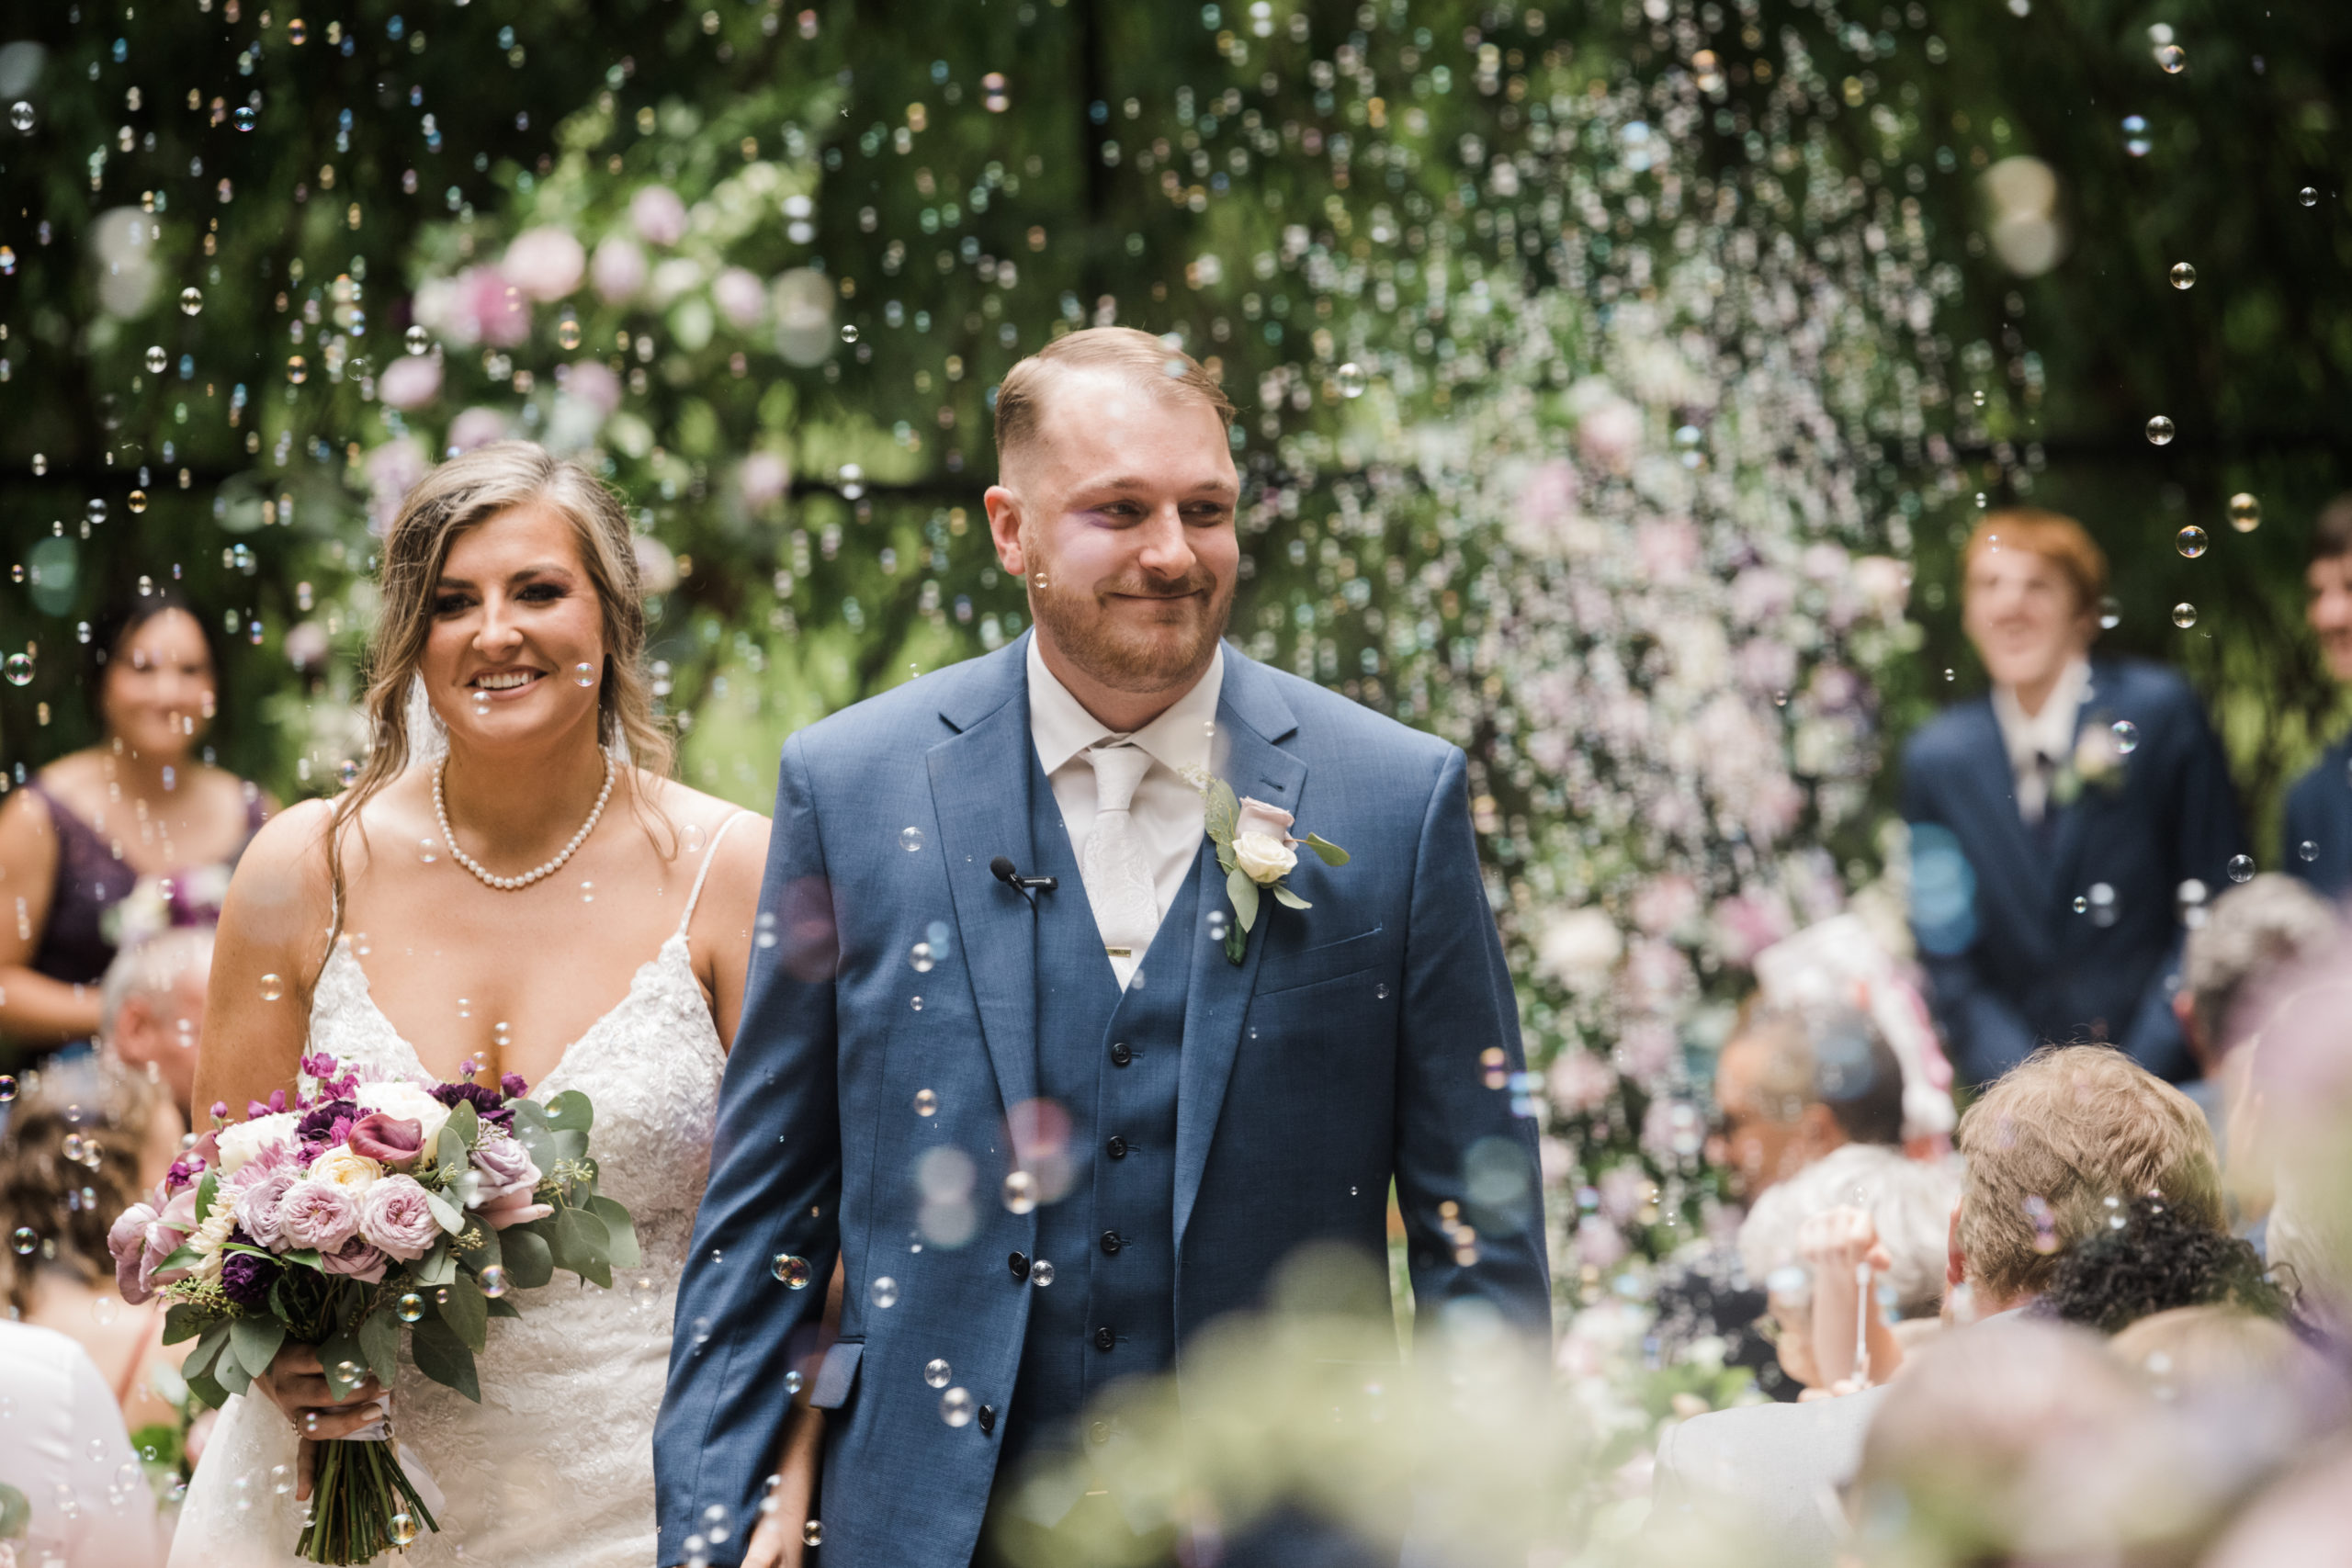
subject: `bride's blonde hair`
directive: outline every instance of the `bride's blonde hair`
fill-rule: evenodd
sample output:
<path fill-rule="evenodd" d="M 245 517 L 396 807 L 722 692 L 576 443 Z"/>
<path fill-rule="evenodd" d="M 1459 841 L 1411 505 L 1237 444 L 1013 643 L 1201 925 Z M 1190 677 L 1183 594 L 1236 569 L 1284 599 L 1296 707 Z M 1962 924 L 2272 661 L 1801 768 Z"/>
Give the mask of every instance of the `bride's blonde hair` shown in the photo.
<path fill-rule="evenodd" d="M 433 620 L 435 590 L 457 538 L 498 514 L 526 503 L 546 505 L 568 522 L 599 604 L 605 653 L 599 695 L 598 742 L 609 750 L 619 746 L 633 767 L 667 777 L 673 770 L 674 748 L 668 731 L 654 716 L 650 683 L 641 662 L 647 637 L 641 582 L 628 518 L 617 497 L 586 469 L 526 441 L 503 441 L 478 448 L 438 465 L 408 493 L 383 539 L 378 581 L 381 605 L 367 661 L 368 687 L 364 700 L 371 748 L 355 780 L 334 803 L 326 840 L 335 910 L 329 942 L 340 929 L 345 890 L 342 840 L 367 802 L 406 770 L 417 742 L 409 731 L 409 703 Z M 618 783 L 634 795 L 628 769 Z"/>

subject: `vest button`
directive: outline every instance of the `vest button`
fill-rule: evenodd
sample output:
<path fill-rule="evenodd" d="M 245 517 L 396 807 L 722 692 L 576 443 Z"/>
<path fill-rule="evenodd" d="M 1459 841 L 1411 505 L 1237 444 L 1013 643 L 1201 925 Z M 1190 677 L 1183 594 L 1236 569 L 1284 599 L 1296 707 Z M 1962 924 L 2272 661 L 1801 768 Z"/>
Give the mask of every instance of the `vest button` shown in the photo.
<path fill-rule="evenodd" d="M 978 1411 L 978 1423 L 981 1431 L 985 1435 L 992 1433 L 996 1419 L 996 1413 L 992 1405 L 982 1404 Z"/>
<path fill-rule="evenodd" d="M 1133 1058 L 1133 1051 L 1125 1042 L 1118 1042 L 1114 1043 L 1110 1049 L 1110 1057 L 1114 1066 L 1125 1067 L 1130 1064 Z"/>
<path fill-rule="evenodd" d="M 1120 1251 L 1124 1244 L 1120 1235 L 1115 1230 L 1106 1230 L 1101 1236 L 1101 1247 L 1105 1255 L 1114 1255 Z"/>
<path fill-rule="evenodd" d="M 1107 1442 L 1111 1436 L 1111 1427 L 1107 1421 L 1098 1420 L 1091 1423 L 1089 1431 L 1089 1436 L 1091 1442 L 1099 1446 Z"/>
<path fill-rule="evenodd" d="M 1115 1336 L 1112 1327 L 1105 1325 L 1098 1328 L 1094 1333 L 1093 1339 L 1094 1346 L 1099 1350 L 1107 1352 L 1114 1348 L 1115 1342 Z"/>
<path fill-rule="evenodd" d="M 1113 1135 L 1107 1142 L 1105 1147 L 1107 1156 L 1114 1160 L 1123 1159 L 1129 1151 L 1129 1145 L 1122 1135 Z"/>
<path fill-rule="evenodd" d="M 1008 1263 L 1011 1273 L 1018 1280 L 1026 1279 L 1030 1269 L 1030 1261 L 1026 1255 L 1019 1251 L 1010 1253 Z"/>

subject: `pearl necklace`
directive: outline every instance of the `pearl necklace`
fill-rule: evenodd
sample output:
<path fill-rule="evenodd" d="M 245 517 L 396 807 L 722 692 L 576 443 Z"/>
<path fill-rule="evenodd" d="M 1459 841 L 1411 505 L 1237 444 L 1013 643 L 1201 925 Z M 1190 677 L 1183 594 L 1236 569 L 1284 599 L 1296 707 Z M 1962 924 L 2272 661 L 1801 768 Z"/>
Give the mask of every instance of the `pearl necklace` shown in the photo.
<path fill-rule="evenodd" d="M 604 783 L 594 804 L 584 823 L 558 854 L 532 871 L 514 877 L 496 876 L 459 848 L 447 812 L 443 784 L 447 758 L 436 762 L 433 777 L 435 807 L 440 829 L 454 860 L 485 886 L 497 890 L 517 890 L 529 886 L 559 871 L 586 840 L 597 824 L 607 802 L 616 774 L 610 754 L 604 754 Z"/>

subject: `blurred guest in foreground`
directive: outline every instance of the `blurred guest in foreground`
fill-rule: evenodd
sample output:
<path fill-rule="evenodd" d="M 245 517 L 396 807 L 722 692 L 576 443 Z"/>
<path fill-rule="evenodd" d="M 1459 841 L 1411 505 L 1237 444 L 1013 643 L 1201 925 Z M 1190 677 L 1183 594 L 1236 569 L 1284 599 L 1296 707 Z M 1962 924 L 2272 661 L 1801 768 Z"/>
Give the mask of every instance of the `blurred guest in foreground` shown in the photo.
<path fill-rule="evenodd" d="M 181 1122 L 166 1096 L 145 1077 L 89 1057 L 54 1063 L 19 1099 L 6 1141 L 0 1144 L 0 1228 L 36 1238 L 29 1251 L 10 1250 L 0 1261 L 9 1315 L 54 1330 L 76 1341 L 91 1359 L 130 1428 L 164 1424 L 177 1433 L 180 1409 L 157 1390 L 157 1371 L 175 1393 L 176 1369 L 193 1343 L 164 1347 L 162 1303 L 128 1306 L 119 1297 L 107 1237 L 110 1224 L 161 1178 L 177 1154 Z"/>
<path fill-rule="evenodd" d="M 0 804 L 0 879 L 14 892 L 16 919 L 0 922 L 0 1036 L 38 1051 L 85 1044 L 100 1027 L 100 979 L 135 924 L 149 928 L 215 919 L 232 864 L 267 813 L 259 789 L 209 763 L 201 740 L 217 710 L 218 667 L 201 618 L 175 592 L 152 588 L 101 615 L 89 643 L 93 662 L 85 689 L 105 731 L 98 744 L 59 758 Z"/>
<path fill-rule="evenodd" d="M 1963 556 L 1962 622 L 1993 682 L 1989 695 L 1951 709 L 1911 739 L 1903 759 L 1903 811 L 1912 829 L 1913 924 L 1949 1055 L 1962 1083 L 1989 1082 L 2045 1043 L 2109 1042 L 2168 1080 L 2193 1076 L 2194 1064 L 2169 999 L 2183 927 L 2175 907 L 2184 882 L 2218 886 L 2245 844 L 2224 754 L 2194 694 L 2175 671 L 2143 661 L 2091 657 L 2107 574 L 2104 558 L 2077 522 L 2045 511 L 2016 509 L 1990 514 L 1972 535 Z"/>
<path fill-rule="evenodd" d="M 168 1541 L 157 1517 L 153 1495 L 140 1470 L 120 1415 L 97 1369 L 81 1348 L 62 1334 L 25 1323 L 0 1321 L 0 1406 L 10 1413 L 0 1424 L 0 1474 L 32 1505 L 25 1540 L 24 1568 L 152 1568 L 164 1562 Z"/>
<path fill-rule="evenodd" d="M 2248 1243 L 2213 1228 L 2185 1208 L 2153 1196 L 2126 1201 L 2111 1196 L 2107 1226 L 2064 1250 L 2037 1305 L 2035 1314 L 2112 1335 L 2147 1317 L 2187 1307 L 2226 1306 L 2275 1321 L 2286 1317 L 2289 1297 L 2268 1276 L 2263 1259 Z"/>
<path fill-rule="evenodd" d="M 2310 888 L 2284 874 L 2267 872 L 2222 894 L 2186 938 L 2174 1010 L 2199 1068 L 2199 1077 L 2180 1086 L 2208 1116 L 2228 1165 L 2226 1130 L 2234 1086 L 2243 1089 L 2243 1058 L 2233 1066 L 2233 1050 L 2256 1032 L 2276 997 L 2270 994 L 2277 976 L 2320 956 L 2342 938 L 2344 930 L 2334 908 Z"/>
<path fill-rule="evenodd" d="M 2281 863 L 2329 898 L 2338 898 L 2352 891 L 2352 733 L 2337 739 L 2289 792 L 2284 814 Z M 2331 501 L 2315 521 L 2306 573 L 2307 616 L 2327 671 L 2339 683 L 2352 683 L 2352 493 Z"/>
<path fill-rule="evenodd" d="M 210 927 L 174 928 L 124 949 L 111 964 L 102 983 L 99 1038 L 107 1052 L 125 1066 L 164 1087 L 183 1122 L 193 1125 L 192 1092 L 214 940 Z"/>
<path fill-rule="evenodd" d="M 2222 1212 L 2211 1134 L 2196 1107 L 2177 1091 L 2110 1047 L 2079 1046 L 2038 1052 L 1985 1091 L 1962 1115 L 1957 1142 L 1965 1165 L 1961 1198 L 1950 1222 L 1945 1320 L 1961 1325 L 1999 1316 L 2004 1331 L 2049 1283 L 2061 1251 L 2105 1226 L 2107 1196 L 2155 1192 L 2193 1220 L 2218 1230 Z M 1848 1396 L 1792 1404 L 1758 1405 L 1702 1415 L 1668 1430 L 1656 1453 L 1656 1510 L 1660 1513 L 1727 1506 L 1745 1513 L 1768 1558 L 1826 1563 L 1836 1548 L 1839 1516 L 1826 1501 L 1851 1473 L 1874 1413 L 1908 1371 L 1892 1382 Z M 1974 1329 L 1937 1341 L 1973 1338 Z M 1874 1374 L 1881 1348 L 1872 1343 Z"/>

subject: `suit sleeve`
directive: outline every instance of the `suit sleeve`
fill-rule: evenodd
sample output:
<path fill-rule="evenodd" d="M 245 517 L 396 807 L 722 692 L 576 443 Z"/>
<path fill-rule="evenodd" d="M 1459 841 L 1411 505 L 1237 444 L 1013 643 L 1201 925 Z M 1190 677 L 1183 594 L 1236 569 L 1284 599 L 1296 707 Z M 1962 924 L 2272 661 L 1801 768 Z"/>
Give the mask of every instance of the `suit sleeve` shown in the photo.
<path fill-rule="evenodd" d="M 835 922 L 802 744 L 797 737 L 784 748 L 777 803 L 743 1011 L 720 1091 L 709 1179 L 679 1290 L 668 1386 L 653 1436 L 661 1563 L 680 1563 L 707 1508 L 721 1505 L 733 1518 L 732 1543 L 713 1559 L 732 1562 L 752 1528 L 787 1409 L 786 1374 L 812 1349 L 838 1251 L 842 1166 L 836 1088 Z M 787 1256 L 806 1261 L 806 1284 L 797 1289 L 778 1278 L 777 1259 Z"/>
<path fill-rule="evenodd" d="M 1425 815 L 1413 875 L 1397 1058 L 1396 1177 L 1416 1304 L 1427 1327 L 1448 1303 L 1481 1299 L 1514 1325 L 1549 1344 L 1551 1303 L 1534 1122 L 1513 1113 L 1510 1078 L 1525 1070 L 1516 1001 L 1476 855 L 1463 753 L 1450 749 Z M 1499 1051 L 1504 1072 L 1494 1074 L 1488 1051 Z"/>
<path fill-rule="evenodd" d="M 2173 795 L 2164 822 L 2174 848 L 2174 885 L 2192 877 L 2204 883 L 2211 897 L 2226 888 L 2229 861 L 2248 848 L 2225 751 L 2195 696 L 2184 694 L 2182 723 L 2188 738 L 2175 773 Z M 2121 1043 L 2128 1054 L 2154 1073 L 2176 1080 L 2194 1074 L 2194 1065 L 2170 1001 L 2178 974 L 2185 933 L 2177 931 L 2165 960 L 2152 978 Z"/>
<path fill-rule="evenodd" d="M 1978 970 L 1975 928 L 1979 908 L 1973 891 L 1973 873 L 1952 837 L 1953 854 L 1962 856 L 1950 869 L 1952 875 L 1968 877 L 1965 911 L 1957 912 L 1958 924 L 1939 918 L 1932 927 L 1922 919 L 1923 828 L 1952 831 L 1908 751 L 1903 764 L 1903 815 L 1913 834 L 1913 923 L 1915 942 L 1928 981 L 1931 1012 L 1959 1082 L 1971 1085 L 1989 1082 L 2029 1055 L 2038 1044 L 2033 1031 L 2014 1005 L 1983 981 Z"/>

